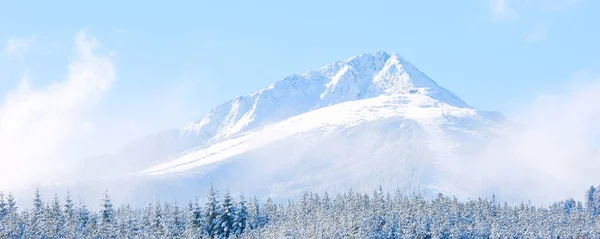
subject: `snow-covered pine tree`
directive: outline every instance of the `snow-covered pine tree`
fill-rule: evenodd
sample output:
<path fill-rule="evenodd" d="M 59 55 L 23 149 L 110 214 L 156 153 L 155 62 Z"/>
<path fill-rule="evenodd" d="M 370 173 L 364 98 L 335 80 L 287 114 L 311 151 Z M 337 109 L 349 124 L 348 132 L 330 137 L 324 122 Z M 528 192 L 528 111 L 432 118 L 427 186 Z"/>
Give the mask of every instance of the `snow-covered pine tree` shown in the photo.
<path fill-rule="evenodd" d="M 0 221 L 7 213 L 7 204 L 5 200 L 4 195 L 2 191 L 0 191 Z"/>
<path fill-rule="evenodd" d="M 172 214 L 171 218 L 172 218 L 171 222 L 172 222 L 171 234 L 169 234 L 170 239 L 171 238 L 182 238 L 186 229 L 186 224 L 185 217 L 182 210 L 181 210 L 176 202 L 173 205 L 173 209 L 171 213 Z"/>
<path fill-rule="evenodd" d="M 265 212 L 261 224 L 265 224 L 270 222 L 271 220 L 275 220 L 276 218 L 276 214 L 277 206 L 274 202 L 272 198 L 268 197 L 265 204 L 264 209 Z"/>
<path fill-rule="evenodd" d="M 249 218 L 248 225 L 249 229 L 256 229 L 262 227 L 264 224 L 263 215 L 262 210 L 257 198 L 253 197 L 251 203 L 249 207 Z"/>
<path fill-rule="evenodd" d="M 12 212 L 16 213 L 17 211 L 16 201 L 13 194 L 11 193 L 9 193 L 6 200 L 7 206 L 7 213 L 11 213 Z"/>
<path fill-rule="evenodd" d="M 25 225 L 24 221 L 27 217 L 27 211 L 23 212 L 22 215 L 19 215 L 16 205 L 16 201 L 13 195 L 10 192 L 6 198 L 5 210 L 4 215 L 0 220 L 0 238 L 23 238 L 25 231 L 24 232 Z"/>
<path fill-rule="evenodd" d="M 149 202 L 142 210 L 140 214 L 141 214 L 139 235 L 143 238 L 152 237 L 152 222 L 154 207 L 153 202 Z"/>
<path fill-rule="evenodd" d="M 8 222 L 6 218 L 5 218 L 8 213 L 7 205 L 5 201 L 3 192 L 1 190 L 0 193 L 0 236 L 4 236 L 6 235 L 7 227 Z"/>
<path fill-rule="evenodd" d="M 190 201 L 187 208 L 186 218 L 187 218 L 186 222 L 186 226 L 185 237 L 188 238 L 197 238 L 202 234 L 203 226 L 202 219 L 203 221 L 203 214 L 198 201 L 198 197 L 194 202 Z"/>
<path fill-rule="evenodd" d="M 119 238 L 128 237 L 130 223 L 129 225 L 128 220 L 127 213 L 128 215 L 127 209 L 127 205 L 122 205 L 117 208 L 115 212 L 115 218 L 117 226 L 116 230 L 117 235 Z"/>
<path fill-rule="evenodd" d="M 232 233 L 233 229 L 234 215 L 236 214 L 236 210 L 233 199 L 232 199 L 228 190 L 224 196 L 222 202 L 221 210 L 217 217 L 218 226 L 216 225 L 217 230 L 217 234 L 218 234 L 220 238 L 228 238 Z"/>
<path fill-rule="evenodd" d="M 161 228 L 160 237 L 167 238 L 179 238 L 182 234 L 177 230 L 178 224 L 184 224 L 181 219 L 179 214 L 179 210 L 176 204 L 166 203 L 162 203 L 162 213 Z"/>
<path fill-rule="evenodd" d="M 101 216 L 97 213 L 92 213 L 90 210 L 90 214 L 88 226 L 87 230 L 89 235 L 88 238 L 98 238 L 103 237 L 103 235 L 107 235 L 102 231 L 102 220 Z M 108 238 L 108 236 L 104 236 L 104 237 Z"/>
<path fill-rule="evenodd" d="M 27 224 L 27 229 L 24 234 L 28 237 L 42 238 L 47 237 L 48 227 L 47 223 L 46 212 L 43 201 L 40 194 L 39 189 L 36 189 L 33 202 L 33 206 L 31 210 Z"/>
<path fill-rule="evenodd" d="M 204 234 L 210 238 L 212 238 L 219 235 L 218 234 L 220 222 L 217 220 L 219 215 L 221 214 L 221 209 L 220 205 L 218 201 L 218 193 L 211 184 L 207 197 L 207 201 L 204 208 L 204 218 L 203 223 L 204 221 L 203 230 Z"/>
<path fill-rule="evenodd" d="M 93 228 L 95 226 L 91 221 L 91 217 L 90 212 L 87 208 L 85 204 L 83 202 L 79 202 L 77 207 L 76 209 L 77 227 L 76 225 L 77 231 L 77 238 L 87 238 L 92 236 Z"/>
<path fill-rule="evenodd" d="M 243 233 L 246 228 L 249 215 L 248 212 L 248 207 L 247 209 L 245 198 L 241 195 L 237 206 L 237 210 L 233 221 L 233 233 L 234 235 L 239 237 Z"/>
<path fill-rule="evenodd" d="M 100 220 L 100 226 L 99 230 L 100 234 L 104 235 L 103 238 L 116 238 L 116 226 L 115 211 L 113 206 L 109 194 L 108 196 L 108 191 L 105 191 L 102 205 L 101 206 L 99 218 Z"/>
<path fill-rule="evenodd" d="M 71 198 L 71 194 L 68 190 L 65 197 L 65 203 L 63 207 L 63 213 L 65 222 L 63 230 L 64 230 L 64 236 L 68 238 L 76 238 L 77 234 L 77 224 L 75 208 L 74 204 Z"/>
<path fill-rule="evenodd" d="M 163 221 L 164 219 L 163 214 L 162 207 L 160 202 L 155 202 L 154 207 L 152 211 L 151 225 L 151 229 L 153 237 L 159 238 L 163 237 L 162 233 L 164 230 L 163 225 Z"/>
<path fill-rule="evenodd" d="M 55 194 L 50 209 L 48 218 L 49 232 L 51 238 L 65 238 L 65 232 L 64 234 L 65 224 L 65 218 L 62 211 L 60 202 L 57 194 Z"/>
<path fill-rule="evenodd" d="M 193 227 L 197 225 L 195 222 L 194 205 L 194 203 L 190 200 L 187 205 L 186 212 L 186 220 L 187 224 L 186 227 L 188 228 Z"/>
<path fill-rule="evenodd" d="M 593 185 L 591 186 L 590 186 L 586 192 L 585 202 L 585 206 L 587 210 L 587 212 L 591 214 L 591 215 L 595 215 L 596 214 L 596 210 L 595 205 L 596 205 L 595 200 L 596 189 Z"/>
<path fill-rule="evenodd" d="M 597 187 L 593 195 L 593 202 L 591 206 L 592 206 L 593 210 L 593 216 L 596 217 L 600 216 L 600 191 Z M 600 187 L 599 185 L 598 187 Z"/>
<path fill-rule="evenodd" d="M 566 214 L 569 215 L 574 209 L 576 205 L 576 202 L 571 197 L 564 202 L 564 206 L 563 207 Z"/>

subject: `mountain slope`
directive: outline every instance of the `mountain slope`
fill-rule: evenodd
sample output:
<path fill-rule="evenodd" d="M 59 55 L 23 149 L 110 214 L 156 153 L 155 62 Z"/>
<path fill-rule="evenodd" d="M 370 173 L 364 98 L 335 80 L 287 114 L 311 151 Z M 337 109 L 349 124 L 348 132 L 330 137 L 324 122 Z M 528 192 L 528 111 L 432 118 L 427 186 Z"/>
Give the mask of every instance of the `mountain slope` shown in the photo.
<path fill-rule="evenodd" d="M 447 90 L 439 86 L 424 74 L 416 69 L 413 65 L 396 54 L 388 54 L 382 51 L 378 51 L 371 54 L 365 54 L 328 65 L 317 71 L 313 71 L 300 75 L 292 75 L 264 89 L 247 96 L 240 97 L 220 105 L 211 111 L 199 121 L 184 127 L 184 134 L 192 134 L 196 135 L 205 142 L 219 140 L 247 130 L 253 129 L 291 117 L 308 111 L 343 102 L 370 98 L 382 95 L 409 94 L 424 94 L 432 97 L 441 102 L 460 107 L 469 107 L 465 102 Z"/>
<path fill-rule="evenodd" d="M 477 114 L 477 110 L 466 108 L 461 108 L 441 103 L 427 96 L 415 94 L 399 94 L 391 96 L 384 95 L 374 98 L 346 102 L 301 114 L 278 123 L 269 125 L 261 129 L 247 132 L 237 137 L 232 137 L 185 155 L 179 158 L 142 171 L 141 174 L 158 174 L 182 171 L 219 161 L 246 151 L 266 145 L 295 135 L 318 130 L 328 131 L 340 128 L 349 128 L 366 122 L 390 118 L 400 118 L 417 122 L 421 124 L 433 124 L 437 127 L 444 123 L 456 123 L 444 119 L 455 118 L 470 119 L 482 125 L 470 126 L 474 128 L 485 128 L 485 124 L 492 124 L 494 123 Z M 442 105 L 446 105 L 442 113 Z"/>
<path fill-rule="evenodd" d="M 216 107 L 200 120 L 182 128 L 180 137 L 190 139 L 195 147 L 162 160 L 134 174 L 159 180 L 189 180 L 194 188 L 215 184 L 241 191 L 274 196 L 291 197 L 305 190 L 346 190 L 350 188 L 369 191 L 380 185 L 389 189 L 402 188 L 408 192 L 445 192 L 468 195 L 468 190 L 452 183 L 452 167 L 482 146 L 494 134 L 494 128 L 505 119 L 500 113 L 474 109 L 452 93 L 437 84 L 400 56 L 379 51 L 334 63 L 302 75 L 293 75 L 251 95 L 240 97 Z M 188 190 L 186 183 L 179 183 L 182 192 Z"/>

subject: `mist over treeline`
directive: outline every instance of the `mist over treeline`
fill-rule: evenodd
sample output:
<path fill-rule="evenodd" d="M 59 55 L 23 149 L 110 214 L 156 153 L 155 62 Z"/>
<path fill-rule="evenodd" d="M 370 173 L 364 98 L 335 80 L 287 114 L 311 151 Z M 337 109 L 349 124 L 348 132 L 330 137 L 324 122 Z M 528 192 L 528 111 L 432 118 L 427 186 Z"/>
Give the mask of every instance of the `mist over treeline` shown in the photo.
<path fill-rule="evenodd" d="M 73 199 L 68 192 L 64 198 L 44 196 L 36 189 L 30 209 L 18 208 L 16 198 L 11 194 L 0 193 L 0 238 L 7 238 L 600 238 L 600 190 L 592 186 L 585 193 L 584 202 L 568 199 L 545 206 L 537 206 L 530 203 L 523 203 L 511 205 L 497 201 L 495 196 L 490 199 L 477 198 L 464 201 L 440 194 L 430 200 L 418 195 L 406 196 L 399 191 L 386 193 L 381 187 L 369 194 L 355 192 L 351 190 L 335 195 L 307 192 L 297 200 L 278 203 L 269 198 L 265 200 L 232 196 L 228 190 L 221 192 L 211 187 L 206 196 L 185 202 L 171 202 L 151 201 L 144 207 L 135 207 L 128 204 L 114 205 L 108 190 L 104 193 L 99 210 L 89 209 L 95 207 Z"/>

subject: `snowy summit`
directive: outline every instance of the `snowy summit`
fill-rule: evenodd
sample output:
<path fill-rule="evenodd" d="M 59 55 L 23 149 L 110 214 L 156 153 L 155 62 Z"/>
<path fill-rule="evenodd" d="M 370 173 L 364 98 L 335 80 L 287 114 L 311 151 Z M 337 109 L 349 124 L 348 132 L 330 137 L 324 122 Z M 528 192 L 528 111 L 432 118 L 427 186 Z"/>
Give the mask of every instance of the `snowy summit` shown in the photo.
<path fill-rule="evenodd" d="M 371 98 L 383 95 L 424 94 L 442 103 L 463 108 L 469 108 L 467 104 L 454 94 L 439 86 L 410 63 L 395 53 L 391 55 L 381 50 L 370 54 L 363 54 L 341 61 L 330 64 L 317 71 L 311 71 L 301 75 L 292 75 L 250 95 L 236 98 L 217 107 L 199 121 L 186 126 L 184 131 L 196 134 L 205 140 L 225 138 L 240 132 L 253 129 L 271 123 L 277 122 L 302 113 L 344 102 Z"/>

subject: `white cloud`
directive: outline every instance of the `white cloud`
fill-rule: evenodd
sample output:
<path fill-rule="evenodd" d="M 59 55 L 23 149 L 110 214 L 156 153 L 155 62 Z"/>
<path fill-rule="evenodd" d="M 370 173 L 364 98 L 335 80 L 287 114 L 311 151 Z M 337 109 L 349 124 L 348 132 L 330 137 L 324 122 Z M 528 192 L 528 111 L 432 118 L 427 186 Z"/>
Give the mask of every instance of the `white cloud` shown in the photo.
<path fill-rule="evenodd" d="M 34 37 L 11 37 L 6 41 L 5 46 L 3 51 L 6 56 L 11 57 L 23 57 L 26 53 L 30 46 L 33 42 L 34 41 Z"/>
<path fill-rule="evenodd" d="M 111 86 L 115 79 L 115 69 L 110 58 L 95 51 L 98 44 L 94 37 L 90 37 L 84 29 L 77 34 L 75 41 L 76 53 L 68 66 L 68 72 L 64 80 L 39 88 L 30 87 L 27 73 L 17 88 L 6 95 L 0 107 L 0 173 L 0 188 L 7 189 L 29 186 L 68 177 L 73 169 L 76 161 L 69 157 L 69 151 L 77 146 L 77 140 L 90 126 L 86 124 L 85 116 L 100 98 Z"/>
<path fill-rule="evenodd" d="M 539 26 L 534 27 L 528 34 L 525 38 L 524 41 L 528 43 L 533 43 L 537 42 L 544 41 L 546 40 L 548 36 L 548 32 L 547 27 L 543 25 L 539 25 Z"/>
<path fill-rule="evenodd" d="M 600 79 L 581 81 L 581 75 L 576 75 L 576 81 L 569 87 L 564 87 L 563 92 L 541 95 L 519 115 L 519 119 L 514 119 L 518 126 L 505 134 L 502 138 L 493 141 L 483 150 L 483 154 L 470 160 L 463 161 L 456 166 L 455 178 L 457 187 L 476 196 L 495 194 L 508 201 L 515 202 L 530 200 L 539 205 L 566 199 L 570 197 L 581 200 L 587 188 L 591 185 L 599 185 L 600 181 L 597 171 L 600 167 L 600 106 Z"/>

